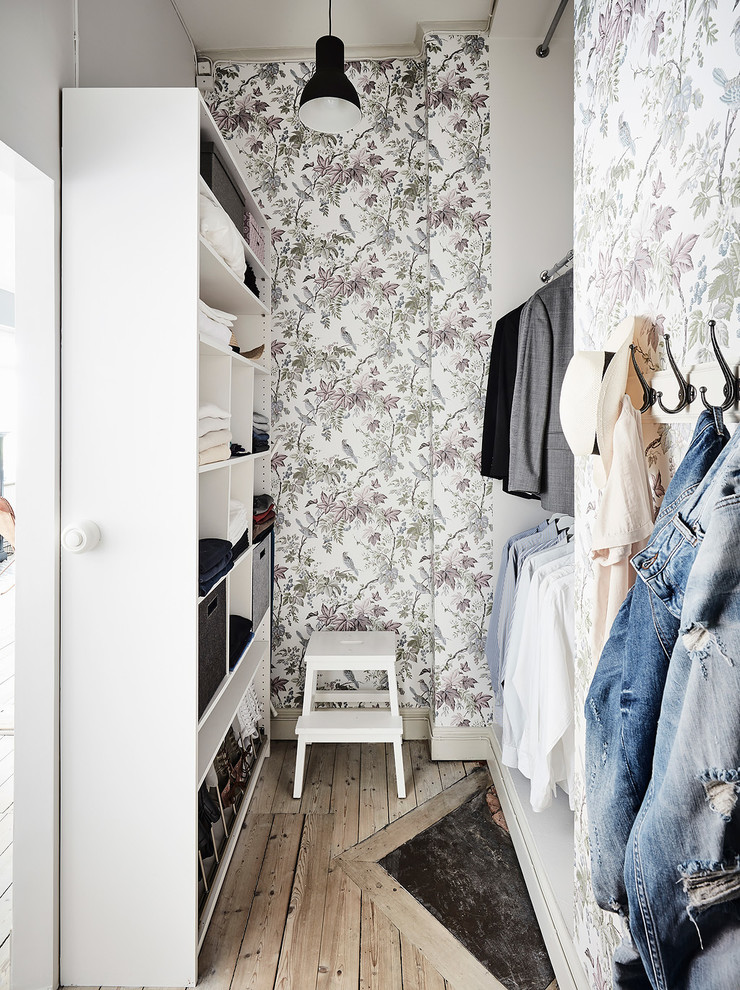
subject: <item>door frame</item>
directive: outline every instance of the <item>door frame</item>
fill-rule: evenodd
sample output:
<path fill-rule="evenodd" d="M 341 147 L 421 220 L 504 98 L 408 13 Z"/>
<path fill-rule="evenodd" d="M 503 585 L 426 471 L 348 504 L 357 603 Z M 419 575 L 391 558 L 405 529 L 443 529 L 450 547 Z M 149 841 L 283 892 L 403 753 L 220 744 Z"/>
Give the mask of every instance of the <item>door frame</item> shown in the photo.
<path fill-rule="evenodd" d="M 16 210 L 15 235 L 16 259 L 15 299 L 18 388 L 16 615 L 15 742 L 13 850 L 13 912 L 11 942 L 11 986 L 16 990 L 57 990 L 59 961 L 59 589 L 60 463 L 59 419 L 60 399 L 60 339 L 59 220 L 55 182 L 0 141 L 0 169 L 15 179 Z"/>

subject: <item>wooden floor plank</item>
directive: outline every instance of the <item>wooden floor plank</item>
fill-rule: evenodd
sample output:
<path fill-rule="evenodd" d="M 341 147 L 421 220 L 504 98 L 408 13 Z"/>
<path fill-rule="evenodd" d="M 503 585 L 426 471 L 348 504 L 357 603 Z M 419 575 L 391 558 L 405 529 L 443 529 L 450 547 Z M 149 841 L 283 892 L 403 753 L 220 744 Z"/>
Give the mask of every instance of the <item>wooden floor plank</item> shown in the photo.
<path fill-rule="evenodd" d="M 377 864 L 349 859 L 343 866 L 362 889 L 363 907 L 362 921 L 361 986 L 364 990 L 362 976 L 366 973 L 365 946 L 365 926 L 370 914 L 370 900 L 375 916 L 386 916 L 390 927 L 402 928 L 407 937 L 418 947 L 437 971 L 446 979 L 453 979 L 467 990 L 506 990 L 503 986 L 445 927 L 393 878 Z M 384 990 L 402 985 L 388 981 L 368 984 Z"/>
<path fill-rule="evenodd" d="M 359 842 L 359 811 L 362 743 L 347 743 L 337 745 L 333 770 L 331 810 L 335 817 L 335 825 L 332 846 L 332 856 L 337 855 Z"/>
<path fill-rule="evenodd" d="M 264 760 L 261 772 L 250 805 L 250 813 L 271 813 L 279 778 L 288 744 L 283 741 L 271 741 L 270 756 Z"/>
<path fill-rule="evenodd" d="M 199 987 L 209 990 L 228 990 L 236 965 L 242 940 L 246 929 L 254 894 L 265 856 L 273 824 L 273 815 L 254 814 L 250 811 L 245 820 L 245 826 L 239 839 L 210 925 L 199 956 Z"/>
<path fill-rule="evenodd" d="M 317 990 L 358 990 L 359 980 L 361 897 L 360 890 L 342 869 L 330 862 L 318 971 Z M 334 816 L 334 826 L 332 840 L 332 856 L 336 856 L 358 842 L 361 759 L 361 743 L 337 744 L 334 766 L 332 790 L 332 809 Z"/>
<path fill-rule="evenodd" d="M 317 990 L 358 990 L 361 928 L 361 891 L 342 868 L 330 866 L 328 880 L 318 968 Z"/>
<path fill-rule="evenodd" d="M 274 818 L 265 856 L 260 873 L 248 922 L 240 948 L 232 985 L 239 990 L 272 990 L 275 980 L 294 878 L 304 819 L 300 815 L 278 814 Z"/>
<path fill-rule="evenodd" d="M 412 767 L 417 804 L 422 804 L 443 791 L 438 763 L 431 762 L 428 742 L 424 740 L 410 740 L 410 746 Z"/>
<path fill-rule="evenodd" d="M 285 930 L 274 990 L 314 990 L 317 984 L 319 960 L 334 823 L 334 816 L 329 814 L 306 815 Z"/>
<path fill-rule="evenodd" d="M 438 765 L 441 781 L 443 789 L 448 787 L 464 777 L 466 773 L 465 767 L 463 761 L 440 761 Z"/>
<path fill-rule="evenodd" d="M 419 948 L 411 942 L 405 934 L 401 931 L 401 955 L 403 990 L 445 990 L 445 980 L 424 956 Z"/>
<path fill-rule="evenodd" d="M 300 813 L 300 799 L 293 799 L 293 789 L 296 755 L 296 742 L 289 742 L 287 744 L 283 763 L 277 784 L 272 807 L 273 814 Z"/>
<path fill-rule="evenodd" d="M 389 820 L 385 747 L 382 742 L 362 745 L 360 789 L 359 839 L 362 840 L 387 825 Z"/>
<path fill-rule="evenodd" d="M 389 820 L 392 821 L 416 807 L 416 799 L 411 762 L 410 745 L 408 741 L 403 743 L 402 748 L 406 789 L 406 795 L 405 799 L 399 799 L 396 783 L 394 751 L 391 743 L 386 744 L 386 757 L 389 813 Z"/>
<path fill-rule="evenodd" d="M 335 743 L 313 743 L 310 748 L 310 756 L 303 786 L 300 808 L 301 814 L 308 814 L 315 813 L 326 814 L 330 811 L 332 795 L 332 785 L 336 747 Z"/>
<path fill-rule="evenodd" d="M 363 893 L 362 902 L 362 920 L 360 966 L 360 990 L 398 990 L 402 987 L 400 941 L 399 931 L 379 908 L 376 901 Z"/>

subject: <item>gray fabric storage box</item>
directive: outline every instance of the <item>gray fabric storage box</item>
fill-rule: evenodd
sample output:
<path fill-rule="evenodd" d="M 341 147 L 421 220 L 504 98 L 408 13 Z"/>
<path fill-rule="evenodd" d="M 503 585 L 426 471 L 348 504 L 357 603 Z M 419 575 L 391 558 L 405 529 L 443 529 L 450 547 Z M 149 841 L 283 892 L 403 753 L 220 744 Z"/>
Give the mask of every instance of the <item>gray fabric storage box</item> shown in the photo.
<path fill-rule="evenodd" d="M 253 552 L 252 597 L 252 620 L 255 633 L 271 604 L 272 576 L 272 530 L 265 537 L 254 545 Z"/>
<path fill-rule="evenodd" d="M 198 607 L 198 718 L 200 718 L 226 675 L 228 669 L 226 635 L 227 635 L 226 582 L 222 580 L 203 600 Z"/>
<path fill-rule="evenodd" d="M 213 142 L 203 142 L 201 146 L 200 161 L 200 171 L 201 175 L 225 211 L 235 224 L 239 233 L 244 235 L 245 217 L 245 204 L 240 193 L 233 183 L 222 163 L 214 150 Z"/>

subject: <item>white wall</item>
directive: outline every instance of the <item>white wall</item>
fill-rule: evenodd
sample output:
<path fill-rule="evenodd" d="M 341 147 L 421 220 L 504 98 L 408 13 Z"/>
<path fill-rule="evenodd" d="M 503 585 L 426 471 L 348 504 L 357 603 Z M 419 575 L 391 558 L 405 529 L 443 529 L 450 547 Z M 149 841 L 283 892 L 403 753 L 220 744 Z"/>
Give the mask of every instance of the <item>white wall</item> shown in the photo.
<path fill-rule="evenodd" d="M 492 310 L 494 322 L 528 298 L 542 284 L 538 274 L 562 258 L 573 245 L 573 20 L 567 10 L 559 25 L 546 59 L 537 58 L 534 50 L 543 38 L 516 38 L 496 36 L 496 20 L 490 40 L 491 141 L 492 156 Z M 545 518 L 538 500 L 526 500 L 503 493 L 500 481 L 494 481 L 493 507 L 495 554 L 493 565 L 497 568 L 502 546 L 511 535 Z M 503 7 L 515 0 L 502 0 Z"/>
<path fill-rule="evenodd" d="M 20 2 L 5 0 L 0 5 L 0 37 L 3 41 L 2 97 L 0 101 L 0 140 L 52 178 L 58 180 L 60 172 L 60 88 L 74 83 L 74 48 L 73 44 L 74 0 L 24 0 Z"/>
<path fill-rule="evenodd" d="M 194 57 L 188 38 L 169 0 L 78 0 L 79 22 L 79 84 L 84 87 L 173 87 L 194 85 Z"/>

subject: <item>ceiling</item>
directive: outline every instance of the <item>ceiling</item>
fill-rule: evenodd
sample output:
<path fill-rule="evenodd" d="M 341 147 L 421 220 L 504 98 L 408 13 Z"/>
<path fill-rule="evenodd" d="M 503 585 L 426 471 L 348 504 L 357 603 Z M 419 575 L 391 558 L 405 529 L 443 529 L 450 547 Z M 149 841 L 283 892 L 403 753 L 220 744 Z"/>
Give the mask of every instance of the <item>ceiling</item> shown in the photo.
<path fill-rule="evenodd" d="M 492 6 L 495 11 L 490 33 L 499 37 L 544 37 L 560 0 L 483 0 L 457 0 L 452 6 L 448 0 L 333 0 L 332 31 L 344 40 L 348 56 L 418 54 L 424 30 L 458 30 L 483 31 L 487 28 Z M 310 57 L 317 37 L 328 30 L 328 0 L 208 0 L 174 0 L 199 52 L 230 56 L 274 53 L 276 59 Z M 572 18 L 572 7 L 563 16 Z"/>

